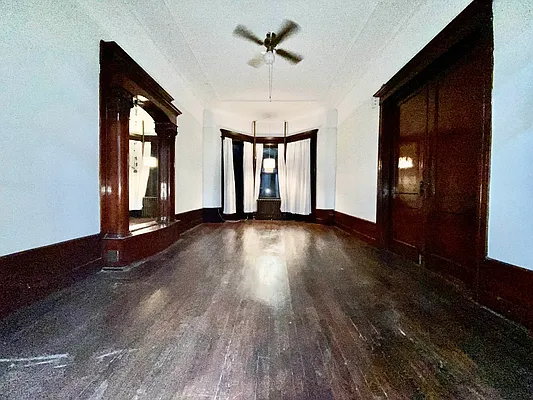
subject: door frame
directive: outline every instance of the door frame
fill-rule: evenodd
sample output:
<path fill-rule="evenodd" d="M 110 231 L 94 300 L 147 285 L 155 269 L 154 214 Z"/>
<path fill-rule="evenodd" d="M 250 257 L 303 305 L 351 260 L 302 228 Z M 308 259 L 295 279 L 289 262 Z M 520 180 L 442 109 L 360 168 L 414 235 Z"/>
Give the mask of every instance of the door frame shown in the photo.
<path fill-rule="evenodd" d="M 492 0 L 475 0 L 378 91 L 374 96 L 380 98 L 380 112 L 378 158 L 377 207 L 377 245 L 381 248 L 390 249 L 392 222 L 391 218 L 394 171 L 394 140 L 398 127 L 397 102 L 412 93 L 448 68 L 451 62 L 459 58 L 464 52 L 465 47 L 478 43 L 486 44 L 491 56 L 491 64 L 486 66 L 487 82 L 484 88 L 484 107 L 482 141 L 482 147 L 477 161 L 480 179 L 477 199 L 476 268 L 473 282 L 464 282 L 477 287 L 479 279 L 479 267 L 487 255 L 488 196 L 489 184 L 491 136 L 491 105 L 493 62 L 493 41 Z"/>

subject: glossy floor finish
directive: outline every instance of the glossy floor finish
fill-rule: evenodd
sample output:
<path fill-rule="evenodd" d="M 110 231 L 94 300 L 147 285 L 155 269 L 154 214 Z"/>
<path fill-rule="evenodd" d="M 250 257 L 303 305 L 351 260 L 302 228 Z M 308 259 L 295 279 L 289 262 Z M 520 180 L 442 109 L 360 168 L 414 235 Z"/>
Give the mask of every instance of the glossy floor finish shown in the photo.
<path fill-rule="evenodd" d="M 533 399 L 533 343 L 525 330 L 472 303 L 454 289 L 414 265 L 368 247 L 337 228 L 301 223 L 271 222 L 204 224 L 190 231 L 168 250 L 125 273 L 100 273 L 0 322 L 0 399 L 410 399 Z"/>

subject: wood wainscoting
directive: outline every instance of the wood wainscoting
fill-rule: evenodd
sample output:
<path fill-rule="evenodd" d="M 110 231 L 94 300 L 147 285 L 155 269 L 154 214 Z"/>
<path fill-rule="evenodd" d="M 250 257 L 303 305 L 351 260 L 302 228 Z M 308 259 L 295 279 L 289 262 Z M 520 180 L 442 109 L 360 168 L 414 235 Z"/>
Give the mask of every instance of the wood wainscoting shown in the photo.
<path fill-rule="evenodd" d="M 97 234 L 46 246 L 28 250 L 0 257 L 0 318 L 20 308 L 43 298 L 101 269 L 103 265 L 101 251 L 101 236 Z"/>
<path fill-rule="evenodd" d="M 533 329 L 533 271 L 492 259 L 487 258 L 479 270 L 478 297 L 480 303 L 506 316 L 507 317 Z"/>
<path fill-rule="evenodd" d="M 327 225 L 334 225 L 335 223 L 335 211 L 332 209 L 316 209 L 316 223 Z"/>
<path fill-rule="evenodd" d="M 375 222 L 368 221 L 366 220 L 337 211 L 334 211 L 334 219 L 335 225 L 342 229 L 347 231 L 355 236 L 360 239 L 370 244 L 375 246 L 377 243 L 377 226 Z"/>
<path fill-rule="evenodd" d="M 176 220 L 180 226 L 179 232 L 181 233 L 190 229 L 202 223 L 203 221 L 203 216 L 204 212 L 201 208 L 177 214 L 175 215 Z"/>

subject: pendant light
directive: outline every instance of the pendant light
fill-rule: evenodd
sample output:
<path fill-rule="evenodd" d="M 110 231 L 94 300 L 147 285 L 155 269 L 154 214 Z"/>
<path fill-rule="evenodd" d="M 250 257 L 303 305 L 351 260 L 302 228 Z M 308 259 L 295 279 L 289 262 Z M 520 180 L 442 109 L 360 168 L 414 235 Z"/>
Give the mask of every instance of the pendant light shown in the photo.
<path fill-rule="evenodd" d="M 263 168 L 266 174 L 267 173 L 273 173 L 275 168 L 275 159 L 271 157 L 270 151 L 271 147 L 269 145 L 269 157 L 264 159 L 263 162 Z"/>

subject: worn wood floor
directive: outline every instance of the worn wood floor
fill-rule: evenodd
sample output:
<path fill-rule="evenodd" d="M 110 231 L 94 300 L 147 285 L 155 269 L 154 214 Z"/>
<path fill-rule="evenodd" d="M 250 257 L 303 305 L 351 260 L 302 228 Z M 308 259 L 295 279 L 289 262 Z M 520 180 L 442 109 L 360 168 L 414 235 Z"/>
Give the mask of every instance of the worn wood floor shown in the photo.
<path fill-rule="evenodd" d="M 526 331 L 469 301 L 463 295 L 412 264 L 370 248 L 336 228 L 308 224 L 273 222 L 206 224 L 193 229 L 167 251 L 125 273 L 100 273 L 0 322 L 0 399 L 411 399 L 533 399 L 533 343 Z"/>

